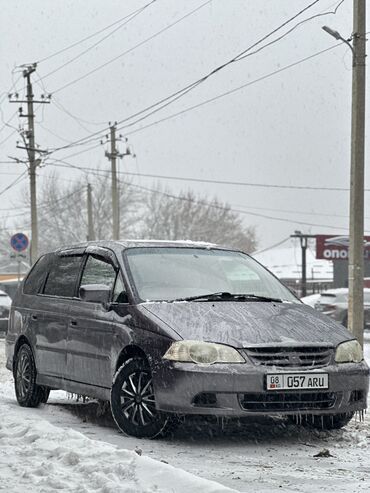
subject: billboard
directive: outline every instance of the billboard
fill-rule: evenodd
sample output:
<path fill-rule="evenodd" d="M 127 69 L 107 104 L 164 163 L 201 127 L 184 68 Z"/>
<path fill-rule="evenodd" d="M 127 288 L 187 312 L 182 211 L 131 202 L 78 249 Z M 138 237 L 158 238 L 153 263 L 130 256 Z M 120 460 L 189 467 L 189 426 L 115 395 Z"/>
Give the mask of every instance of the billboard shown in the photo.
<path fill-rule="evenodd" d="M 348 236 L 320 235 L 316 235 L 316 259 L 337 260 L 348 260 L 349 240 Z M 364 259 L 370 260 L 370 236 L 364 236 Z"/>

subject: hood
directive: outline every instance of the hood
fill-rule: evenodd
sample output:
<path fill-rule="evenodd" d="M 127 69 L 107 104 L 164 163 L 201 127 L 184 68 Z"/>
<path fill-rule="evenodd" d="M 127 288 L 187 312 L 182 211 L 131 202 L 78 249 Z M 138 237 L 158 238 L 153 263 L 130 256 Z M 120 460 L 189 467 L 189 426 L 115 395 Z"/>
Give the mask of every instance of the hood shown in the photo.
<path fill-rule="evenodd" d="M 202 340 L 210 342 L 221 343 L 240 348 L 261 345 L 316 345 L 320 344 L 335 346 L 343 341 L 353 339 L 351 335 L 345 328 L 306 305 L 292 303 L 232 302 L 215 302 L 147 303 L 140 305 L 177 332 L 181 338 L 191 340 Z"/>

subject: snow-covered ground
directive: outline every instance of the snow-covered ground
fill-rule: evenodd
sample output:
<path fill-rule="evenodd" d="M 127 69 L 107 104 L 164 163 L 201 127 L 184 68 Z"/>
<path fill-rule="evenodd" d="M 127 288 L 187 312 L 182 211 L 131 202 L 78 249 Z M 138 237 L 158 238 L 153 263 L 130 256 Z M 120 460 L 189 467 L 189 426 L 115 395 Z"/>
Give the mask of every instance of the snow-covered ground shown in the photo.
<path fill-rule="evenodd" d="M 370 417 L 366 414 L 364 422 L 352 421 L 344 430 L 332 432 L 311 432 L 283 422 L 266 419 L 254 420 L 240 427 L 234 422 L 223 427 L 190 420 L 178 430 L 173 437 L 163 440 L 142 440 L 126 437 L 117 432 L 109 412 L 100 416 L 96 402 L 83 404 L 68 399 L 64 392 L 52 392 L 48 404 L 37 409 L 25 409 L 18 406 L 15 400 L 11 373 L 4 368 L 4 341 L 0 341 L 0 491 L 15 493 L 65 491 L 78 493 L 95 492 L 107 493 L 132 492 L 213 493 L 233 490 L 251 493 L 292 492 L 370 492 Z M 330 457 L 314 458 L 324 448 L 330 451 Z M 366 358 L 370 362 L 370 338 L 366 343 Z"/>

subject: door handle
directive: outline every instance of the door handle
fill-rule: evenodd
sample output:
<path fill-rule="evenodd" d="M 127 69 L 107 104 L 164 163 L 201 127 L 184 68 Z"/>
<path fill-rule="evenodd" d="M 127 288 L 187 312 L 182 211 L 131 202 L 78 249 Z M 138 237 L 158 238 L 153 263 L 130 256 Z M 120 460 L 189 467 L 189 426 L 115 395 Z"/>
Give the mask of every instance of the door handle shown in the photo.
<path fill-rule="evenodd" d="M 71 326 L 77 326 L 77 321 L 73 320 L 71 320 L 70 323 Z"/>
<path fill-rule="evenodd" d="M 32 320 L 35 321 L 37 320 L 37 315 L 32 314 L 31 317 Z"/>

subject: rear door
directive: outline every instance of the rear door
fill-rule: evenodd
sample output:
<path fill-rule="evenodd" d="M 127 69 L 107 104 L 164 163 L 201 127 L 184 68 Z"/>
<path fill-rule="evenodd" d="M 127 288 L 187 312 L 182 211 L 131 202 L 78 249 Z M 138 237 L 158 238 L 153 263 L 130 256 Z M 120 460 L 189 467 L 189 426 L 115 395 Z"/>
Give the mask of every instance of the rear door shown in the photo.
<path fill-rule="evenodd" d="M 49 376 L 64 378 L 66 374 L 67 323 L 71 300 L 75 297 L 77 285 L 82 265 L 82 252 L 74 251 L 68 251 L 55 254 L 49 259 L 49 267 L 42 291 L 37 298 L 37 308 L 30 313 L 34 327 L 36 342 L 36 362 L 39 373 Z"/>
<path fill-rule="evenodd" d="M 113 321 L 113 312 L 108 310 L 103 304 L 78 299 L 72 302 L 68 328 L 67 362 L 69 377 L 75 381 L 101 387 L 109 388 L 111 386 L 112 374 Z M 114 293 L 121 283 L 118 264 L 112 252 L 100 247 L 88 247 L 79 286 L 84 286 L 94 284 L 103 284 L 111 288 L 111 299 L 113 300 Z"/>

